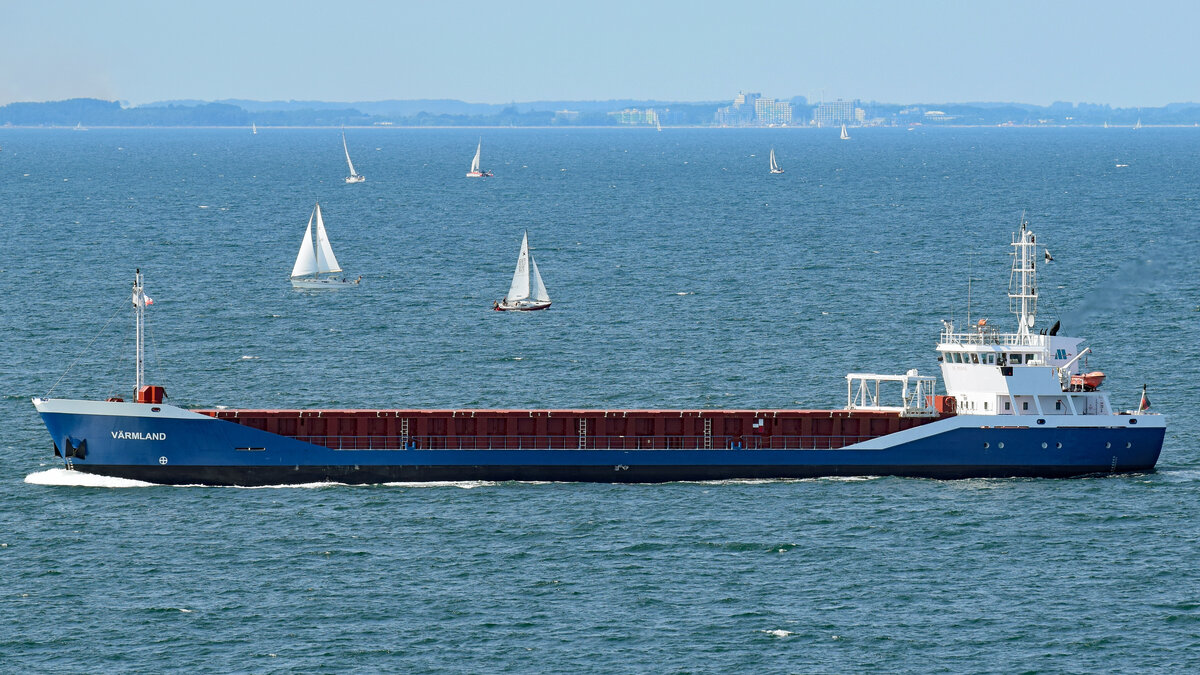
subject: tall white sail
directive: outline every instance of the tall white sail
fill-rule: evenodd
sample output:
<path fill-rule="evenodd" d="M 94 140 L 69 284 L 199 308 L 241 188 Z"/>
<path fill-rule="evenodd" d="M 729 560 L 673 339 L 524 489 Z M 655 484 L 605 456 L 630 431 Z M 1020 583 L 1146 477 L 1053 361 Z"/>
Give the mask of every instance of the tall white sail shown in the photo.
<path fill-rule="evenodd" d="M 525 232 L 510 289 L 505 297 L 506 301 L 511 302 L 528 299 L 530 292 L 528 238 Z"/>
<path fill-rule="evenodd" d="M 292 277 L 296 277 L 314 274 L 317 272 L 317 259 L 313 244 L 312 235 L 312 230 L 313 216 L 311 214 L 300 249 L 291 274 Z"/>
<path fill-rule="evenodd" d="M 849 141 L 850 137 L 847 131 L 846 125 L 843 123 L 841 127 L 840 139 Z"/>
<path fill-rule="evenodd" d="M 358 175 L 356 172 L 351 160 L 346 142 L 344 130 L 342 134 L 343 139 L 343 143 L 345 154 L 346 159 L 350 173 L 351 177 L 354 177 Z"/>
<path fill-rule="evenodd" d="M 316 233 L 317 243 L 316 256 L 317 272 L 338 272 L 342 271 L 333 253 L 324 225 L 320 209 L 318 204 L 315 210 L 315 215 L 317 226 Z"/>
<path fill-rule="evenodd" d="M 470 171 L 474 173 L 480 171 L 481 143 L 481 138 L 477 147 L 477 150 L 472 161 Z"/>
<path fill-rule="evenodd" d="M 533 300 L 540 302 L 549 302 L 550 300 L 546 289 L 536 263 L 536 262 L 531 254 L 529 258 L 531 269 L 531 274 L 534 282 L 533 285 L 534 289 Z"/>
<path fill-rule="evenodd" d="M 778 171 L 779 167 L 777 163 L 774 150 L 773 151 L 773 147 L 770 151 L 770 171 Z"/>

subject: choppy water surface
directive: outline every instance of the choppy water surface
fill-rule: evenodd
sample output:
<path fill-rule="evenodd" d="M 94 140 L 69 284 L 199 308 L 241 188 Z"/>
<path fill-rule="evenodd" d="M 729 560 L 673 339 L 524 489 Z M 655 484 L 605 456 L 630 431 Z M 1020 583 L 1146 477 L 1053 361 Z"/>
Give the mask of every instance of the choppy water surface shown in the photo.
<path fill-rule="evenodd" d="M 0 655 L 11 670 L 716 672 L 1171 671 L 1200 669 L 1200 506 L 1200 429 L 1190 404 L 1198 398 L 1200 130 L 860 130 L 851 142 L 810 130 L 483 130 L 484 160 L 495 179 L 463 179 L 479 131 L 349 130 L 347 140 L 366 183 L 347 186 L 335 130 L 0 130 L 0 293 L 5 367 L 0 368 Z M 633 486 L 485 483 L 244 489 L 171 488 L 80 477 L 57 469 L 29 397 L 126 395 L 133 384 L 128 289 L 135 265 L 144 269 L 152 298 L 148 371 L 178 405 L 369 407 L 818 407 L 843 405 L 845 372 L 932 371 L 940 318 L 964 320 L 969 275 L 973 316 L 1007 324 L 1005 247 L 1023 209 L 1057 260 L 1041 270 L 1041 319 L 1087 337 L 1118 407 L 1133 407 L 1142 383 L 1171 424 L 1158 474 L 1098 479 L 933 481 L 890 478 Z M 339 293 L 295 293 L 286 280 L 314 200 L 320 200 L 338 260 L 364 285 Z M 507 315 L 488 311 L 506 289 L 525 228 L 555 305 L 546 313 Z M 768 175 L 766 155 L 773 145 L 787 174 Z"/>

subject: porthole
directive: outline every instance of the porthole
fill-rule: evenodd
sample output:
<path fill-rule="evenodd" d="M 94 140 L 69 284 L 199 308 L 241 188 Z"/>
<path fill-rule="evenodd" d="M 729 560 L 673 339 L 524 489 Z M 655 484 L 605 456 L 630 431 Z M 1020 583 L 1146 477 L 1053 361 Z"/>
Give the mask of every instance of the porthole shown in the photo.
<path fill-rule="evenodd" d="M 1046 421 L 1045 419 L 1039 419 L 1041 418 L 1037 419 L 1037 424 L 1042 425 L 1043 425 L 1047 422 Z"/>
<path fill-rule="evenodd" d="M 990 448 L 990 443 L 988 442 L 984 442 L 983 445 L 984 449 L 986 449 Z"/>
<path fill-rule="evenodd" d="M 1127 442 L 1126 444 L 1126 448 L 1128 449 L 1131 448 L 1131 442 Z"/>
<path fill-rule="evenodd" d="M 1111 448 L 1111 442 L 1106 442 L 1105 444 L 1105 448 L 1107 449 Z"/>
<path fill-rule="evenodd" d="M 1138 420 L 1136 419 L 1132 419 L 1132 417 L 1129 421 L 1129 424 L 1134 425 L 1138 423 Z"/>
<path fill-rule="evenodd" d="M 1063 446 L 1061 442 L 1057 442 L 1056 444 L 1056 448 L 1060 450 Z"/>
<path fill-rule="evenodd" d="M 999 442 L 997 446 L 999 449 L 1003 449 L 1004 448 L 1004 444 L 1003 442 Z"/>
<path fill-rule="evenodd" d="M 1044 449 L 1048 448 L 1048 443 L 1046 442 L 1042 442 L 1041 447 Z"/>

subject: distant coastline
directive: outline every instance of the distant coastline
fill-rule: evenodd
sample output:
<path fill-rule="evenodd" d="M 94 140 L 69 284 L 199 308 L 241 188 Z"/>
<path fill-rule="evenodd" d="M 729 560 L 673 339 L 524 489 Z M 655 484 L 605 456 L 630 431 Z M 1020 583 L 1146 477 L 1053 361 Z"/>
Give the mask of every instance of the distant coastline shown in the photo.
<path fill-rule="evenodd" d="M 816 128 L 817 112 L 828 104 L 810 104 L 801 96 L 774 104 L 787 106 L 789 124 L 767 124 L 750 117 L 729 124 L 731 109 L 722 102 L 671 102 L 647 100 L 579 101 L 544 101 L 496 105 L 447 100 L 380 101 L 347 103 L 310 101 L 170 101 L 129 107 L 116 101 L 85 98 L 46 102 L 18 102 L 0 106 L 0 127 L 43 128 L 231 128 L 257 126 L 261 129 L 353 127 L 368 128 L 643 128 L 659 126 L 681 128 Z M 1113 108 L 1107 105 L 1060 103 L 1044 106 L 1015 103 L 971 103 L 899 104 L 853 101 L 844 104 L 856 117 L 844 121 L 851 126 L 906 127 L 910 126 L 983 127 L 1130 127 L 1134 125 L 1188 127 L 1200 125 L 1200 103 L 1177 103 L 1155 108 Z"/>

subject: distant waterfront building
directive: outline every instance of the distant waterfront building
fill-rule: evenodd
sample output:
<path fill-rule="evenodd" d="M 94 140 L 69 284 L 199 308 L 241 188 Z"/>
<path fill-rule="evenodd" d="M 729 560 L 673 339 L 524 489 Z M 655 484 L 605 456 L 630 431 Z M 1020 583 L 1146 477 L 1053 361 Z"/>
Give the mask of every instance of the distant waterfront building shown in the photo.
<path fill-rule="evenodd" d="M 763 98 L 761 93 L 751 93 L 739 92 L 730 106 L 718 108 L 715 117 L 716 123 L 721 126 L 746 126 L 756 124 L 784 123 L 779 121 L 769 122 L 763 121 L 761 110 L 766 110 L 769 119 L 775 119 L 786 115 L 789 121 L 791 113 L 790 105 L 767 98 Z M 778 106 L 787 107 L 786 114 Z"/>
<path fill-rule="evenodd" d="M 658 118 L 655 110 L 651 108 L 643 110 L 635 108 L 628 108 L 620 111 L 608 113 L 609 117 L 616 117 L 619 124 L 632 125 L 651 125 L 655 124 Z"/>
<path fill-rule="evenodd" d="M 853 123 L 857 121 L 856 110 L 856 102 L 839 100 L 831 102 L 822 102 L 814 109 L 813 120 L 819 126 L 828 126 L 846 123 Z"/>
<path fill-rule="evenodd" d="M 565 110 L 555 111 L 554 116 L 554 121 L 573 122 L 577 120 L 580 114 L 579 111 L 568 110 L 564 109 Z"/>
<path fill-rule="evenodd" d="M 754 105 L 756 122 L 761 125 L 779 125 L 792 123 L 792 107 L 788 102 L 776 101 L 772 98 L 758 98 Z"/>

